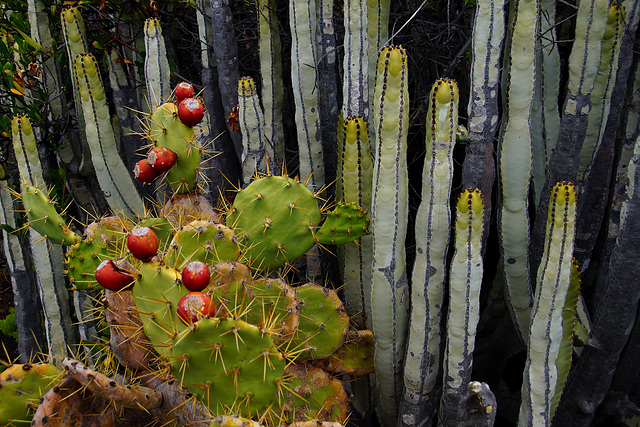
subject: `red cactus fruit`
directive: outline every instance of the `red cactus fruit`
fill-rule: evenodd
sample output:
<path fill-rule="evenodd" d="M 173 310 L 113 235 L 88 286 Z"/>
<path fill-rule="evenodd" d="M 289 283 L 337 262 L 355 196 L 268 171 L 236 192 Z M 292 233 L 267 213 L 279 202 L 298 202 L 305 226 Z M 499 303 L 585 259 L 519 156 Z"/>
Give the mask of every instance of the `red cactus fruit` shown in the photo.
<path fill-rule="evenodd" d="M 156 170 L 149 164 L 146 158 L 139 161 L 136 165 L 134 169 L 134 175 L 136 179 L 144 183 L 150 183 L 154 181 L 162 172 Z"/>
<path fill-rule="evenodd" d="M 147 227 L 135 227 L 127 237 L 127 246 L 132 255 L 136 258 L 145 262 L 151 260 L 157 253 L 159 245 L 159 241 L 157 236 L 153 230 Z"/>
<path fill-rule="evenodd" d="M 147 159 L 147 163 L 157 172 L 161 173 L 166 171 L 170 169 L 176 163 L 177 159 L 177 154 L 169 148 L 165 147 L 154 147 L 148 154 Z"/>
<path fill-rule="evenodd" d="M 212 299 L 208 295 L 201 292 L 190 292 L 181 298 L 178 304 L 177 313 L 183 322 L 188 325 L 196 322 L 202 318 L 210 318 L 215 316 L 215 305 Z"/>
<path fill-rule="evenodd" d="M 96 281 L 104 288 L 113 291 L 118 291 L 133 283 L 134 279 L 129 273 L 117 267 L 113 260 L 106 259 L 99 264 L 94 273 Z"/>
<path fill-rule="evenodd" d="M 182 270 L 182 282 L 189 291 L 201 291 L 208 286 L 210 279 L 210 270 L 206 263 L 197 260 L 188 263 Z"/>
<path fill-rule="evenodd" d="M 179 103 L 184 99 L 193 97 L 195 93 L 194 89 L 192 85 L 186 82 L 181 82 L 176 85 L 174 90 L 174 94 L 177 101 Z"/>
<path fill-rule="evenodd" d="M 197 125 L 202 120 L 205 111 L 204 106 L 198 99 L 194 98 L 186 98 L 179 103 L 178 108 L 178 116 L 182 123 L 190 127 Z"/>

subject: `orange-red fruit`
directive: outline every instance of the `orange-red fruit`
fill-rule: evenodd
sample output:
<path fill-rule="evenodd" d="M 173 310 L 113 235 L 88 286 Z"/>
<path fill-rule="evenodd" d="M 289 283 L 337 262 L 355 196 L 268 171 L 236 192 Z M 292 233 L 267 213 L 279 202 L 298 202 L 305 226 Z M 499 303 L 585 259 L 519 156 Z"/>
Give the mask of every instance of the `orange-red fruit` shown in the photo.
<path fill-rule="evenodd" d="M 127 237 L 127 246 L 132 255 L 136 258 L 145 262 L 151 260 L 157 253 L 159 245 L 159 241 L 157 236 L 154 231 L 147 227 L 135 227 Z"/>
<path fill-rule="evenodd" d="M 195 93 L 194 89 L 192 85 L 186 82 L 182 82 L 177 84 L 174 90 L 175 97 L 178 103 L 187 98 L 193 97 Z"/>
<path fill-rule="evenodd" d="M 178 108 L 178 116 L 182 123 L 190 127 L 197 125 L 202 120 L 205 111 L 204 106 L 198 99 L 194 98 L 186 98 L 179 103 Z"/>
<path fill-rule="evenodd" d="M 215 316 L 215 305 L 212 299 L 208 295 L 201 292 L 190 292 L 181 298 L 178 304 L 177 313 L 183 322 L 188 325 L 194 323 L 203 318 L 210 318 Z"/>
<path fill-rule="evenodd" d="M 191 291 L 201 291 L 208 286 L 210 279 L 210 271 L 208 265 L 201 261 L 196 260 L 188 263 L 182 270 L 182 282 L 187 289 Z"/>
<path fill-rule="evenodd" d="M 148 154 L 147 159 L 147 163 L 157 172 L 161 173 L 166 171 L 170 169 L 176 163 L 177 159 L 177 154 L 169 148 L 165 147 L 154 147 Z"/>
<path fill-rule="evenodd" d="M 156 170 L 149 164 L 146 158 L 139 161 L 136 165 L 134 169 L 134 175 L 136 179 L 144 183 L 150 183 L 154 181 L 162 172 Z"/>
<path fill-rule="evenodd" d="M 133 283 L 134 279 L 132 276 L 123 270 L 119 269 L 113 261 L 108 259 L 101 262 L 101 263 L 96 269 L 94 273 L 96 281 L 103 287 L 112 291 L 118 291 Z"/>

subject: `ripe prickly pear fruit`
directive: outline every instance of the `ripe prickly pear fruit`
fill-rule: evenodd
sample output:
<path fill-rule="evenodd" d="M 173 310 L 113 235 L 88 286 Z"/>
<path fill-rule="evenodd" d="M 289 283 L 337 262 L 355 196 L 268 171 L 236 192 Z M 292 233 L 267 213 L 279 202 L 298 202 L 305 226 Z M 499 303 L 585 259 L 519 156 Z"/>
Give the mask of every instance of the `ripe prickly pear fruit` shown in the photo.
<path fill-rule="evenodd" d="M 118 291 L 133 283 L 134 279 L 129 273 L 119 268 L 113 260 L 107 259 L 102 261 L 95 271 L 95 279 L 103 287 L 112 291 Z"/>
<path fill-rule="evenodd" d="M 198 99 L 194 98 L 186 98 L 179 103 L 178 108 L 178 116 L 182 123 L 188 127 L 192 127 L 196 125 L 201 121 L 204 116 L 204 106 Z"/>
<path fill-rule="evenodd" d="M 208 295 L 201 292 L 190 292 L 182 297 L 179 302 L 177 312 L 183 322 L 188 325 L 192 324 L 203 318 L 210 318 L 215 316 L 215 305 L 212 299 Z"/>
<path fill-rule="evenodd" d="M 187 98 L 192 98 L 195 93 L 194 89 L 192 85 L 186 82 L 181 82 L 176 85 L 174 90 L 174 94 L 177 102 L 179 103 L 183 100 Z"/>
<path fill-rule="evenodd" d="M 188 263 L 182 271 L 182 282 L 187 289 L 191 291 L 201 291 L 208 286 L 210 279 L 210 271 L 208 265 L 201 261 L 197 260 Z"/>
<path fill-rule="evenodd" d="M 148 162 L 146 158 L 139 161 L 136 165 L 134 169 L 134 175 L 137 180 L 144 183 L 150 183 L 154 181 L 162 172 L 155 170 Z"/>
<path fill-rule="evenodd" d="M 145 262 L 150 261 L 157 253 L 159 245 L 159 240 L 154 231 L 147 227 L 135 227 L 127 237 L 127 246 L 132 255 L 136 258 Z"/>
<path fill-rule="evenodd" d="M 171 168 L 176 163 L 177 159 L 177 154 L 169 148 L 165 147 L 154 147 L 148 154 L 147 158 L 147 162 L 156 172 L 160 173 L 165 172 Z"/>

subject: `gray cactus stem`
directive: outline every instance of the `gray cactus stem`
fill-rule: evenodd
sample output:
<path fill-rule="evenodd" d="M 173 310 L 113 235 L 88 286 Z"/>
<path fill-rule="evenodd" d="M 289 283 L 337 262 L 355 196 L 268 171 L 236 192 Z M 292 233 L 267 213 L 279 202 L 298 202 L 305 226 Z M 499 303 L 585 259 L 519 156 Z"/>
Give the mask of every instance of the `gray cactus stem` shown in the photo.
<path fill-rule="evenodd" d="M 578 200 L 578 217 L 582 219 L 578 222 L 576 236 L 576 251 L 575 256 L 583 272 L 589 264 L 598 236 L 604 214 L 609 204 L 610 185 L 614 160 L 618 146 L 617 141 L 618 135 L 617 131 L 620 125 L 629 76 L 633 62 L 633 49 L 636 30 L 640 19 L 640 0 L 625 1 L 627 17 L 621 40 L 618 68 L 614 86 L 611 94 L 609 116 L 603 134 L 603 138 L 594 158 L 589 172 L 583 184 L 583 190 L 581 196 Z"/>
<path fill-rule="evenodd" d="M 232 20 L 232 16 L 229 4 L 229 0 L 211 0 L 211 17 L 213 37 L 213 51 L 217 60 L 218 82 L 223 110 L 226 117 L 238 103 L 237 88 L 237 83 L 240 78 L 238 62 L 238 49 Z M 239 131 L 229 131 L 238 159 L 242 158 L 242 139 Z"/>
<path fill-rule="evenodd" d="M 560 401 L 553 424 L 557 426 L 578 425 L 589 425 L 593 418 L 598 407 L 608 392 L 619 358 L 636 318 L 640 296 L 640 287 L 637 282 L 640 275 L 640 255 L 637 243 L 640 235 L 640 146 L 637 142 L 628 177 L 632 183 L 624 208 L 621 231 L 609 262 L 609 274 L 606 280 L 606 289 L 603 293 L 594 320 L 593 329 L 588 342 L 574 367 L 570 371 L 563 397 Z"/>

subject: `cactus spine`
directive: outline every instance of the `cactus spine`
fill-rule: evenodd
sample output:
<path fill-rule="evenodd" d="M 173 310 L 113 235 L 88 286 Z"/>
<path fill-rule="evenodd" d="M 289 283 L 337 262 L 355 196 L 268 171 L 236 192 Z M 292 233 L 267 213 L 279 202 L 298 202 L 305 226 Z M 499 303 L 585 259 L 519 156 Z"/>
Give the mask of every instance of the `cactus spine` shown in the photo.
<path fill-rule="evenodd" d="M 407 324 L 407 312 L 409 301 L 405 254 L 405 243 L 408 208 L 408 188 L 406 154 L 409 106 L 408 93 L 407 58 L 405 50 L 398 46 L 389 46 L 382 51 L 378 62 L 373 115 L 374 119 L 376 154 L 374 161 L 372 200 L 373 254 L 371 291 L 372 323 L 375 340 L 375 362 L 380 401 L 380 419 L 383 425 L 395 425 L 398 411 L 397 405 L 402 393 L 401 373 L 405 348 Z"/>
<path fill-rule="evenodd" d="M 507 109 L 501 138 L 499 155 L 502 204 L 500 214 L 500 223 L 502 262 L 504 269 L 506 294 L 515 321 L 523 338 L 527 338 L 531 298 L 528 245 L 529 236 L 528 196 L 532 157 L 530 115 L 534 90 L 535 68 L 535 52 L 539 13 L 539 2 L 535 0 L 520 0 L 516 2 L 515 19 L 508 62 Z"/>
<path fill-rule="evenodd" d="M 413 425 L 421 420 L 432 418 L 437 404 L 437 396 L 434 390 L 440 367 L 440 326 L 447 267 L 447 253 L 451 223 L 450 198 L 453 169 L 452 155 L 455 142 L 458 119 L 458 89 L 455 82 L 441 79 L 434 83 L 430 95 L 426 141 L 426 155 L 423 171 L 422 199 L 416 218 L 416 259 L 412 275 L 411 318 L 404 374 L 405 393 L 402 420 L 407 425 Z"/>
<path fill-rule="evenodd" d="M 576 189 L 571 183 L 560 182 L 554 187 L 549 207 L 544 253 L 538 272 L 536 291 L 531 316 L 530 333 L 528 339 L 528 352 L 522 389 L 522 401 L 519 420 L 519 425 L 549 425 L 552 416 L 551 405 L 554 396 L 558 376 L 556 364 L 559 354 L 563 336 L 563 312 L 572 272 L 572 256 L 574 244 L 576 205 Z"/>
<path fill-rule="evenodd" d="M 483 273 L 482 248 L 483 218 L 483 199 L 481 193 L 477 190 L 465 190 L 458 199 L 456 218 L 455 252 L 451 263 L 449 297 L 449 306 L 447 320 L 446 345 L 443 378 L 444 384 L 439 417 L 443 420 L 443 425 L 458 425 L 459 420 L 465 418 L 464 411 L 459 410 L 471 378 L 471 374 L 476 332 L 480 311 L 480 290 Z"/>
<path fill-rule="evenodd" d="M 143 215 L 144 205 L 136 190 L 130 175 L 121 159 L 117 154 L 116 142 L 108 107 L 105 93 L 95 58 L 90 55 L 79 55 L 74 61 L 74 73 L 78 81 L 78 88 L 80 96 L 81 106 L 84 112 L 87 139 L 91 149 L 91 154 L 97 177 L 101 187 L 113 212 L 123 211 L 127 216 Z"/>

